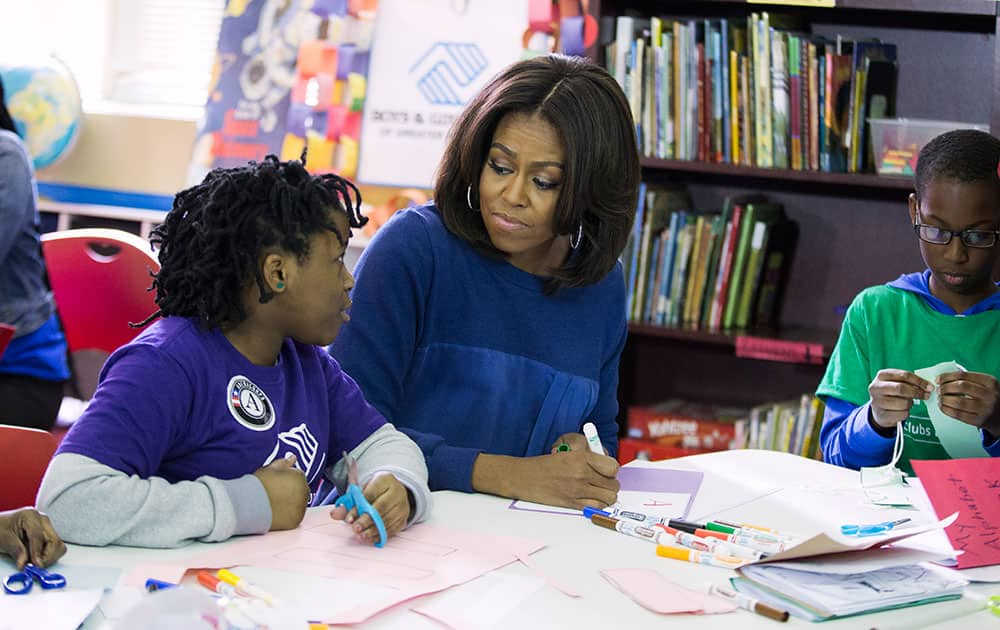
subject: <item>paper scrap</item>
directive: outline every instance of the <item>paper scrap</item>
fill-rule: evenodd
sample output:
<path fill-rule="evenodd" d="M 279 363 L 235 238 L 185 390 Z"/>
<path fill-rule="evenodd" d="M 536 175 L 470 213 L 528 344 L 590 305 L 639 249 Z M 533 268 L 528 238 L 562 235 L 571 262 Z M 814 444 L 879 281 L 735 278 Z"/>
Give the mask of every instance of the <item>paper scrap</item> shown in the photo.
<path fill-rule="evenodd" d="M 19 596 L 9 596 L 2 594 L 0 630 L 35 630 L 42 627 L 48 630 L 76 630 L 93 611 L 97 606 L 104 592 L 102 589 L 61 590 L 45 591 L 36 587 L 30 594 Z"/>
<path fill-rule="evenodd" d="M 958 568 L 963 569 L 1000 564 L 1000 458 L 972 458 L 932 461 L 914 460 L 912 464 L 937 514 L 959 512 L 958 520 L 950 527 L 945 530 L 953 547 L 964 552 L 957 557 Z"/>
<path fill-rule="evenodd" d="M 689 589 L 665 578 L 662 574 L 652 569 L 638 568 L 603 569 L 600 574 L 610 583 L 643 607 L 660 614 L 676 614 L 680 613 L 699 614 L 710 614 L 732 612 L 737 607 L 723 599 L 711 596 L 704 592 Z"/>
<path fill-rule="evenodd" d="M 936 380 L 939 375 L 951 372 L 964 371 L 960 365 L 953 361 L 948 361 L 929 367 L 915 370 L 914 373 L 934 385 L 934 389 L 929 397 L 925 402 L 929 417 L 934 429 L 935 435 L 944 450 L 953 458 L 989 457 L 982 445 L 981 431 L 976 427 L 946 415 L 940 408 L 938 388 Z"/>
<path fill-rule="evenodd" d="M 522 602 L 544 587 L 545 581 L 532 576 L 515 575 L 492 572 L 467 583 L 450 589 L 412 607 L 412 611 L 433 619 L 456 630 L 474 629 L 487 630 L 494 627 L 512 610 L 520 606 Z"/>

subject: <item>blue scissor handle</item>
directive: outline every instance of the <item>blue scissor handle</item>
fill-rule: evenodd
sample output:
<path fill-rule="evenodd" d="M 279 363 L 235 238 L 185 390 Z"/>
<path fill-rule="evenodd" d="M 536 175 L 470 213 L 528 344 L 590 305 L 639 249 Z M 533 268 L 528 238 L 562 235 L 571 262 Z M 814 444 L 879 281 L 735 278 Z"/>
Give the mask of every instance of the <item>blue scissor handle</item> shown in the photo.
<path fill-rule="evenodd" d="M 22 571 L 16 572 L 6 577 L 3 583 L 3 588 L 5 592 L 16 595 L 25 594 L 31 591 L 34 580 L 37 580 L 43 589 L 58 589 L 66 586 L 66 580 L 63 575 L 49 572 L 32 564 L 27 564 Z"/>
<path fill-rule="evenodd" d="M 854 524 L 841 526 L 841 531 L 843 535 L 854 536 L 869 536 L 878 535 L 886 531 L 890 528 L 882 524 L 866 525 L 855 525 Z"/>
<path fill-rule="evenodd" d="M 369 515 L 376 527 L 379 534 L 379 540 L 375 544 L 376 547 L 383 548 L 387 538 L 387 534 L 381 517 L 377 510 L 368 502 L 359 486 L 355 484 L 351 484 L 344 495 L 338 497 L 334 504 L 336 506 L 344 506 L 347 510 L 356 509 L 358 518 L 365 514 Z"/>

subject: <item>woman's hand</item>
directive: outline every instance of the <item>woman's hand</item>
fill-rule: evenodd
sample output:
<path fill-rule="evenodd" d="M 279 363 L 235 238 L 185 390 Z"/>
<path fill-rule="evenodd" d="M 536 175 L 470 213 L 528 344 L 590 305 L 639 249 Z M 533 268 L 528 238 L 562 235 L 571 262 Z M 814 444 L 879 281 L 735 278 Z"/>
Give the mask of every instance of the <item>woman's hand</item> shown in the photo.
<path fill-rule="evenodd" d="M 12 557 L 19 571 L 29 562 L 40 567 L 48 567 L 65 554 L 66 546 L 54 530 L 47 516 L 31 508 L 0 513 L 0 551 Z"/>
<path fill-rule="evenodd" d="M 878 372 L 868 389 L 871 398 L 870 419 L 878 426 L 887 429 L 892 428 L 909 417 L 913 399 L 927 399 L 933 390 L 932 384 L 911 372 L 895 369 L 883 369 Z"/>
<path fill-rule="evenodd" d="M 296 459 L 294 455 L 290 455 L 285 458 L 273 461 L 268 466 L 260 468 L 253 473 L 262 483 L 269 499 L 272 514 L 271 531 L 293 529 L 301 523 L 311 499 L 311 492 L 303 472 L 295 467 Z"/>
<path fill-rule="evenodd" d="M 411 511 L 409 493 L 405 486 L 392 474 L 384 473 L 373 478 L 365 487 L 363 491 L 365 497 L 381 517 L 389 538 L 399 533 L 405 527 Z M 379 539 L 379 533 L 371 517 L 365 514 L 358 518 L 356 509 L 347 510 L 343 505 L 333 509 L 330 516 L 335 520 L 345 520 L 350 523 L 359 541 L 374 545 Z"/>
<path fill-rule="evenodd" d="M 594 454 L 585 447 L 564 452 L 525 458 L 480 454 L 474 463 L 472 482 L 473 488 L 478 491 L 550 505 L 580 509 L 587 507 L 603 508 L 617 501 L 619 483 L 616 477 L 619 467 L 616 460 L 608 456 Z"/>
<path fill-rule="evenodd" d="M 559 452 L 560 445 L 565 444 L 568 448 L 563 450 L 578 451 L 590 449 L 585 436 L 581 433 L 566 433 L 558 438 L 552 446 L 550 452 L 555 453 Z"/>
<path fill-rule="evenodd" d="M 943 374 L 938 377 L 939 404 L 942 412 L 951 417 L 984 430 L 993 437 L 1000 437 L 1000 386 L 996 377 L 985 373 L 957 371 Z"/>

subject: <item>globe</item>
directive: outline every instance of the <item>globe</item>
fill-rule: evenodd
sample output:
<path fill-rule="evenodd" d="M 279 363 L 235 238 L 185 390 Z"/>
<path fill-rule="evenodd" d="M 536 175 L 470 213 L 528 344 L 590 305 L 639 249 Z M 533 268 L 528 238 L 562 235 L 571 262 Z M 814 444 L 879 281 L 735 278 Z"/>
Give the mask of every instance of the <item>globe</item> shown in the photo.
<path fill-rule="evenodd" d="M 42 169 L 60 160 L 71 150 L 80 129 L 82 121 L 81 100 L 75 79 L 63 63 L 51 57 L 41 62 L 14 66 L 0 66 L 0 75 L 3 81 L 6 104 L 32 158 L 36 170 Z"/>

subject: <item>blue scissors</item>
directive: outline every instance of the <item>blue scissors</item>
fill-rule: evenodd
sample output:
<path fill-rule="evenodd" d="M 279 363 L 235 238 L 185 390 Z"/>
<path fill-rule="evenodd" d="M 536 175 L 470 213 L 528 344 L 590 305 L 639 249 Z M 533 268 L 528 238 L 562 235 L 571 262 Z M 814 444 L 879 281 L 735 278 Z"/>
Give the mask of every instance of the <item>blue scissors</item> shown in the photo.
<path fill-rule="evenodd" d="M 381 517 L 377 510 L 369 503 L 358 484 L 357 461 L 345 451 L 344 456 L 348 471 L 348 487 L 345 493 L 336 499 L 334 506 L 344 506 L 347 510 L 356 509 L 358 519 L 364 514 L 368 514 L 378 530 L 379 539 L 374 545 L 379 548 L 383 547 L 387 539 L 387 534 Z"/>
<path fill-rule="evenodd" d="M 61 574 L 49 572 L 30 563 L 25 565 L 24 569 L 7 576 L 3 582 L 3 589 L 7 594 L 22 595 L 31 591 L 34 581 L 37 580 L 43 589 L 58 589 L 66 586 L 66 578 Z"/>
<path fill-rule="evenodd" d="M 843 535 L 860 537 L 880 535 L 900 525 L 910 521 L 910 518 L 905 518 L 892 521 L 887 521 L 880 523 L 858 525 L 860 524 L 846 524 L 841 526 L 841 532 Z"/>

